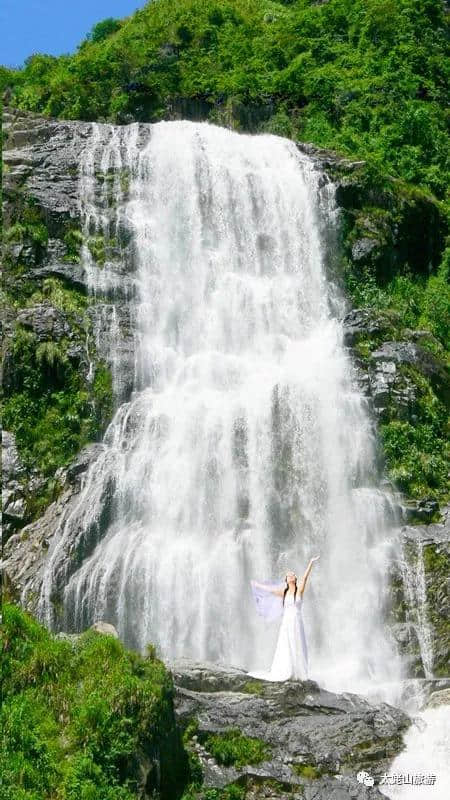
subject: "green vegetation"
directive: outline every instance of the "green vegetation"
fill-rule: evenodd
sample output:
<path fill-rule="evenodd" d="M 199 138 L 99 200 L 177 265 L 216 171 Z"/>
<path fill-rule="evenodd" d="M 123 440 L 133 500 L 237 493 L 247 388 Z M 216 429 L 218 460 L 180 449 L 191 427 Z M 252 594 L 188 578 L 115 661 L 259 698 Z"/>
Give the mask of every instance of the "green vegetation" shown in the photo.
<path fill-rule="evenodd" d="M 36 283 L 33 284 L 33 293 L 28 297 L 22 297 L 20 303 L 16 303 L 16 307 L 31 307 L 37 304 L 46 303 L 66 313 L 72 324 L 80 326 L 80 320 L 90 303 L 90 298 L 82 292 L 71 286 L 70 288 L 65 282 L 58 278 L 50 278 L 43 279 L 41 288 L 36 288 Z"/>
<path fill-rule="evenodd" d="M 264 682 L 259 680 L 252 680 L 246 682 L 242 688 L 242 692 L 253 694 L 262 694 L 264 691 Z"/>
<path fill-rule="evenodd" d="M 20 194 L 15 222 L 4 230 L 4 251 L 3 255 L 5 267 L 10 268 L 12 264 L 15 272 L 20 272 L 21 267 L 16 264 L 11 252 L 18 245 L 20 254 L 24 249 L 29 248 L 27 259 L 37 263 L 41 261 L 46 249 L 48 241 L 48 232 L 41 209 L 37 205 L 32 197 Z"/>
<path fill-rule="evenodd" d="M 279 133 L 367 159 L 382 173 L 400 177 L 444 198 L 448 187 L 448 141 L 446 132 L 447 52 L 446 14 L 442 0 L 330 0 L 326 4 L 307 0 L 278 2 L 270 0 L 156 0 L 122 21 L 108 19 L 97 24 L 75 54 L 57 57 L 41 54 L 30 55 L 22 70 L 1 69 L 0 83 L 7 91 L 10 104 L 62 118 L 125 122 L 133 119 L 157 121 L 180 109 L 185 116 L 190 107 L 211 121 Z"/>
<path fill-rule="evenodd" d="M 103 364 L 97 365 L 92 388 L 88 387 L 79 368 L 79 356 L 71 351 L 72 342 L 64 337 L 58 341 L 39 341 L 35 334 L 18 325 L 9 347 L 7 365 L 8 375 L 4 391 L 3 422 L 6 429 L 14 432 L 21 457 L 28 468 L 38 467 L 45 476 L 52 476 L 57 468 L 64 465 L 89 441 L 98 439 L 111 416 L 113 399 L 110 372 Z"/>
<path fill-rule="evenodd" d="M 304 764 L 294 764 L 293 768 L 297 775 L 308 780 L 314 780 L 320 777 L 325 772 L 316 766 Z"/>
<path fill-rule="evenodd" d="M 4 605 L 1 721 L 3 733 L 1 747 L 2 799 L 11 800 L 132 800 L 137 797 L 141 776 L 138 756 L 148 761 L 150 770 L 146 785 L 149 794 L 158 787 L 155 754 L 159 752 L 161 759 L 161 797 L 172 800 L 180 796 L 187 773 L 185 759 L 176 729 L 173 712 L 173 689 L 170 677 L 162 663 L 125 650 L 119 640 L 89 631 L 72 641 L 57 639 L 25 613 L 13 605 Z"/>
<path fill-rule="evenodd" d="M 88 382 L 81 362 L 87 358 L 86 337 L 90 324 L 86 311 L 92 301 L 88 296 L 58 278 L 44 278 L 39 288 L 35 281 L 18 280 L 13 283 L 8 282 L 4 300 L 17 310 L 41 305 L 61 311 L 71 332 L 56 341 L 50 331 L 45 339 L 18 323 L 11 339 L 4 339 L 4 384 L 2 410 L 4 427 L 14 433 L 21 458 L 28 471 L 38 469 L 47 480 L 27 498 L 27 520 L 37 518 L 57 496 L 61 488 L 60 482 L 54 477 L 56 469 L 66 465 L 82 446 L 101 437 L 112 416 L 114 402 L 111 371 L 91 352 L 90 357 L 95 363 L 93 378 Z"/>
<path fill-rule="evenodd" d="M 203 772 L 199 757 L 191 745 L 191 741 L 194 736 L 201 739 L 203 745 L 216 759 L 220 764 L 240 766 L 249 763 L 258 763 L 266 757 L 266 748 L 263 742 L 243 736 L 239 730 L 232 729 L 221 735 L 199 736 L 199 726 L 196 719 L 192 719 L 187 725 L 183 734 L 183 741 L 188 754 L 189 762 L 190 782 L 183 795 L 182 800 L 244 800 L 246 792 L 244 788 L 233 784 L 221 789 L 203 789 Z"/>
<path fill-rule="evenodd" d="M 380 324 L 380 330 L 375 334 L 362 336 L 356 344 L 356 353 L 369 364 L 372 351 L 386 341 L 404 341 L 410 339 L 412 329 L 424 332 L 418 342 L 421 347 L 431 352 L 441 365 L 443 374 L 448 368 L 450 344 L 450 248 L 446 248 L 442 262 L 435 274 L 412 274 L 406 266 L 404 273 L 395 275 L 386 282 L 382 282 L 371 265 L 360 269 L 348 263 L 346 278 L 347 288 L 355 306 L 372 309 Z M 415 399 L 407 419 L 403 409 L 394 402 L 390 403 L 384 414 L 380 432 L 389 477 L 403 492 L 413 498 L 434 497 L 442 503 L 449 499 L 448 478 L 449 441 L 448 384 L 438 391 L 431 380 L 412 367 L 402 366 L 398 371 L 397 389 L 408 384 L 412 387 Z"/>
<path fill-rule="evenodd" d="M 80 253 L 83 240 L 83 234 L 78 228 L 69 228 L 65 235 L 63 240 L 66 246 L 66 253 L 64 257 L 64 261 L 70 263 L 78 263 L 80 260 Z"/>
<path fill-rule="evenodd" d="M 347 288 L 355 306 L 372 308 L 382 312 L 395 312 L 391 317 L 391 334 L 400 334 L 405 328 L 429 331 L 437 341 L 433 348 L 436 354 L 443 356 L 450 348 L 450 248 L 446 249 L 442 263 L 436 273 L 429 275 L 413 275 L 406 269 L 405 274 L 396 275 L 383 285 L 374 274 L 373 270 L 366 267 L 359 271 L 354 266 L 348 267 L 346 278 Z"/>
<path fill-rule="evenodd" d="M 448 499 L 448 463 L 449 449 L 448 445 L 447 412 L 444 405 L 437 400 L 428 385 L 419 399 L 418 423 L 413 424 L 407 421 L 393 420 L 381 426 L 381 435 L 389 476 L 399 488 L 408 495 L 419 499 L 423 497 L 434 497 L 444 502 Z"/>
<path fill-rule="evenodd" d="M 97 43 L 106 39 L 114 33 L 115 33 L 121 28 L 121 21 L 113 18 L 107 18 L 94 25 L 87 37 L 87 41 L 94 43 Z"/>
<path fill-rule="evenodd" d="M 221 789 L 202 789 L 194 785 L 189 786 L 180 800 L 245 800 L 246 792 L 245 788 L 234 784 L 232 784 Z"/>
<path fill-rule="evenodd" d="M 434 640 L 433 654 L 434 658 L 433 669 L 434 674 L 439 677 L 446 677 L 448 673 L 450 633 L 450 616 L 448 612 L 449 606 L 448 594 L 445 589 L 450 567 L 450 553 L 444 544 L 424 545 L 423 554 L 427 587 L 427 613 L 434 632 Z"/>
<path fill-rule="evenodd" d="M 249 764 L 257 764 L 269 757 L 269 750 L 267 745 L 261 740 L 243 735 L 239 729 L 231 728 L 223 733 L 217 734 L 212 734 L 202 737 L 202 743 L 215 759 L 218 763 L 228 766 L 233 765 L 237 767 L 241 767 Z"/>

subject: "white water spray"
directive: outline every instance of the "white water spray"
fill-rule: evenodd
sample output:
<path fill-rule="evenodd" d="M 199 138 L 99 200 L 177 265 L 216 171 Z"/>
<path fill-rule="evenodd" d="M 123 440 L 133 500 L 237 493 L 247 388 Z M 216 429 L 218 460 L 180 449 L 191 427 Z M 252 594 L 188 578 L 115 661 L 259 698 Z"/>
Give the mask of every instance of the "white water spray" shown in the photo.
<path fill-rule="evenodd" d="M 310 556 L 320 551 L 321 559 L 305 596 L 305 623 L 310 652 L 311 676 L 330 688 L 356 691 L 400 677 L 399 659 L 382 621 L 389 545 L 385 496 L 376 488 L 373 431 L 342 337 L 340 293 L 326 274 L 329 235 L 336 217 L 333 187 L 293 143 L 274 136 L 245 136 L 205 124 L 166 122 L 122 128 L 94 124 L 80 172 L 80 197 L 86 234 L 117 236 L 125 226 L 131 235 L 132 258 L 125 275 L 111 262 L 100 268 L 84 247 L 84 264 L 94 294 L 121 292 L 121 303 L 129 306 L 135 341 L 134 390 L 130 400 L 119 407 L 104 439 L 104 452 L 88 472 L 77 508 L 65 523 L 47 566 L 40 611 L 50 624 L 57 625 L 52 598 L 59 592 L 64 608 L 63 626 L 79 631 L 99 618 L 114 623 L 127 644 L 141 648 L 153 640 L 165 658 L 185 656 L 260 669 L 270 664 L 276 630 L 269 635 L 254 612 L 249 590 L 249 578 L 281 578 L 288 566 L 301 573 Z M 108 347 L 112 356 L 118 347 L 117 325 L 108 326 Z M 116 207 L 111 224 L 111 196 Z"/>

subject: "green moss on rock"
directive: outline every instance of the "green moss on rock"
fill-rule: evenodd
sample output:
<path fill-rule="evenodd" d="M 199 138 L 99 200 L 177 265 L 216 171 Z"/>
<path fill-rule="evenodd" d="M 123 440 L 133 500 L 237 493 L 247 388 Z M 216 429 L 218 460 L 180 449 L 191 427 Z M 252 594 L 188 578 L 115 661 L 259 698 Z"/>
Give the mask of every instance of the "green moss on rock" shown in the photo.
<path fill-rule="evenodd" d="M 402 491 L 414 498 L 428 496 L 436 498 L 443 502 L 448 498 L 448 483 L 447 479 L 449 450 L 448 441 L 448 410 L 445 403 L 436 395 L 429 380 L 414 368 L 409 366 L 401 366 L 398 371 L 413 384 L 415 395 L 413 414 L 414 419 L 408 420 L 397 419 L 397 410 L 395 404 L 391 404 L 389 411 L 390 420 L 380 427 L 381 438 L 386 459 L 389 476 Z"/>
<path fill-rule="evenodd" d="M 218 763 L 228 766 L 233 765 L 237 767 L 241 767 L 249 764 L 258 764 L 270 756 L 270 749 L 266 743 L 256 738 L 245 736 L 238 728 L 231 728 L 222 733 L 202 735 L 201 740 L 204 747 L 208 750 Z"/>
<path fill-rule="evenodd" d="M 262 694 L 264 691 L 264 682 L 257 680 L 252 680 L 246 682 L 242 688 L 243 692 L 251 694 Z"/>
<path fill-rule="evenodd" d="M 448 545 L 432 543 L 423 545 L 423 553 L 427 600 L 427 613 L 429 621 L 432 627 L 434 640 L 433 649 L 434 662 L 433 667 L 434 674 L 438 677 L 446 677 L 448 673 L 448 667 L 450 656 L 450 607 L 447 587 L 450 570 L 450 553 Z"/>
<path fill-rule="evenodd" d="M 80 260 L 81 247 L 83 243 L 83 235 L 81 229 L 70 227 L 64 235 L 63 241 L 66 246 L 66 251 L 63 261 L 70 263 L 78 263 Z"/>
<path fill-rule="evenodd" d="M 26 306 L 26 307 L 45 302 L 49 303 L 50 305 L 63 311 L 69 315 L 72 325 L 80 326 L 80 315 L 84 317 L 84 313 L 92 301 L 89 296 L 59 278 L 50 277 L 44 279 L 40 288 L 35 288 L 31 296 L 26 298 L 20 305 L 16 303 L 16 307 Z M 88 320 L 83 318 L 83 327 L 86 328 L 88 324 Z"/>
<path fill-rule="evenodd" d="M 320 778 L 325 772 L 315 765 L 303 764 L 294 764 L 293 767 L 294 772 L 300 777 L 310 780 L 314 780 Z"/>
<path fill-rule="evenodd" d="M 9 346 L 8 361 L 8 379 L 4 390 L 3 421 L 5 428 L 14 433 L 21 458 L 28 469 L 37 468 L 46 476 L 53 476 L 58 467 L 65 466 L 76 453 L 88 442 L 99 438 L 111 416 L 113 407 L 112 377 L 105 363 L 98 362 L 92 386 L 85 381 L 77 359 L 72 357 L 72 340 L 63 337 L 60 341 L 39 341 L 34 333 L 18 325 Z"/>

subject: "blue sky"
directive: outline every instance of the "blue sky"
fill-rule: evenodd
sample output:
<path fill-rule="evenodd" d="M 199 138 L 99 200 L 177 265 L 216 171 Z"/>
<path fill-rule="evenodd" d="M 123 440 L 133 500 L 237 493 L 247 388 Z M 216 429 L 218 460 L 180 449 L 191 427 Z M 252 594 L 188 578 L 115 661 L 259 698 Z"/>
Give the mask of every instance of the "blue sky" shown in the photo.
<path fill-rule="evenodd" d="M 36 51 L 54 55 L 72 52 L 90 30 L 95 23 L 107 17 L 120 18 L 145 5 L 146 0 L 0 0 L 0 64 L 11 66 L 21 66 L 25 58 Z"/>

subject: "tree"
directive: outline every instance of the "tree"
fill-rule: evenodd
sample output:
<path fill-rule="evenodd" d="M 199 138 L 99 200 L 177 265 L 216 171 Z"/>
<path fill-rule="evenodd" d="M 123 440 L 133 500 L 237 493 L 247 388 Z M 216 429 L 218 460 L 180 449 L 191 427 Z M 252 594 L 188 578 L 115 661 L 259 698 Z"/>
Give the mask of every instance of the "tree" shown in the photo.
<path fill-rule="evenodd" d="M 104 40 L 119 30 L 121 26 L 120 20 L 110 17 L 99 22 L 94 25 L 87 37 L 91 42 L 96 43 Z"/>

